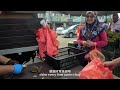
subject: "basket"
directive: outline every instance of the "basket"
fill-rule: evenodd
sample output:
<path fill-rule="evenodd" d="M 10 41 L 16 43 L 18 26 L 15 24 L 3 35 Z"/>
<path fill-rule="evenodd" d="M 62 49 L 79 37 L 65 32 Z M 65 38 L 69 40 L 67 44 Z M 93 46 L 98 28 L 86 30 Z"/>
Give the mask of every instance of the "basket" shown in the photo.
<path fill-rule="evenodd" d="M 87 52 L 87 51 L 77 48 L 73 47 L 66 47 L 58 49 L 59 50 L 59 54 L 53 57 L 49 56 L 46 52 L 45 56 L 46 54 L 46 63 L 54 69 L 57 70 L 62 70 L 69 69 L 78 65 L 82 65 L 80 64 L 84 61 L 84 57 Z"/>

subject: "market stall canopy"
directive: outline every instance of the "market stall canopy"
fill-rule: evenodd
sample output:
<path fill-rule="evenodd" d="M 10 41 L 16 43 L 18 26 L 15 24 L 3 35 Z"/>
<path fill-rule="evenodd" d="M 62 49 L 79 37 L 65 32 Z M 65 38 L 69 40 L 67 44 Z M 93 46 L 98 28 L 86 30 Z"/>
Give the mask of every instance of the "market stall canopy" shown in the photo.
<path fill-rule="evenodd" d="M 86 12 L 87 11 L 59 11 L 64 14 L 69 14 L 73 16 L 78 16 L 82 15 L 85 16 Z M 120 13 L 120 11 L 97 11 L 99 16 L 105 15 L 109 15 L 115 13 Z"/>

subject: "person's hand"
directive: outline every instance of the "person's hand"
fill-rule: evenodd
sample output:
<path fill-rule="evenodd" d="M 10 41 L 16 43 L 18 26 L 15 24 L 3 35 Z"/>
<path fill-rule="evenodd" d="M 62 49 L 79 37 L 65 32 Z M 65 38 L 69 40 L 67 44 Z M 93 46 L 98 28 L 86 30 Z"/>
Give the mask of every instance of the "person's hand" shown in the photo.
<path fill-rule="evenodd" d="M 89 47 L 97 45 L 96 44 L 96 43 L 89 40 L 87 40 L 88 46 Z"/>
<path fill-rule="evenodd" d="M 107 67 L 111 70 L 115 68 L 116 65 L 115 65 L 113 61 L 106 61 L 103 63 L 105 67 Z"/>
<path fill-rule="evenodd" d="M 6 64 L 6 65 L 10 65 L 19 64 L 19 62 L 15 60 L 9 60 Z"/>
<path fill-rule="evenodd" d="M 15 64 L 14 67 L 14 72 L 12 73 L 17 74 L 18 74 L 22 73 L 23 67 L 23 65 L 19 64 Z"/>
<path fill-rule="evenodd" d="M 43 19 L 40 21 L 40 23 L 43 27 L 47 25 L 46 21 Z"/>
<path fill-rule="evenodd" d="M 84 41 L 82 42 L 83 46 L 86 46 L 84 47 L 88 46 L 88 42 L 87 41 Z"/>

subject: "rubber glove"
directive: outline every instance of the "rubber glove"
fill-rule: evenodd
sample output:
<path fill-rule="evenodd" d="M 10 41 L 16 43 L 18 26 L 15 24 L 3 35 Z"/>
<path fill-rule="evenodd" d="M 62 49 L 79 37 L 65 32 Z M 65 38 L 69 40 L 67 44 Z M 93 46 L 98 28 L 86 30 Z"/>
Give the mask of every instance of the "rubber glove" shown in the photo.
<path fill-rule="evenodd" d="M 12 73 L 16 74 L 20 74 L 21 73 L 23 69 L 23 65 L 19 64 L 15 64 L 14 67 L 14 72 Z"/>

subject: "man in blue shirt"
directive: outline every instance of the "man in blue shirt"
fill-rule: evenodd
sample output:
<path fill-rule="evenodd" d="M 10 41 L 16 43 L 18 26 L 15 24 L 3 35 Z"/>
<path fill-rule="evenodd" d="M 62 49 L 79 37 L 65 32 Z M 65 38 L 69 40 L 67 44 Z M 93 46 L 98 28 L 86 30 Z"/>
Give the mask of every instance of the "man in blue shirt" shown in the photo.
<path fill-rule="evenodd" d="M 106 30 L 107 28 L 107 22 L 105 20 L 103 26 Z"/>

